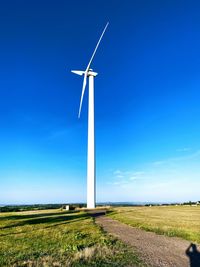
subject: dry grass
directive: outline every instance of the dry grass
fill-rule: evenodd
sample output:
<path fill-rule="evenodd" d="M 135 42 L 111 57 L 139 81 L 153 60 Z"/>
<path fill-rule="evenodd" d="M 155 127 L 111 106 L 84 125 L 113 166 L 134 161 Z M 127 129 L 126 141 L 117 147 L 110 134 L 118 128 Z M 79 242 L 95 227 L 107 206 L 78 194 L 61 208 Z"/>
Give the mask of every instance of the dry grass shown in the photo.
<path fill-rule="evenodd" d="M 130 225 L 136 227 L 149 231 L 153 231 L 160 234 L 165 234 L 169 236 L 177 236 L 200 244 L 200 206 L 154 206 L 150 207 L 132 207 L 114 208 L 113 210 L 114 212 L 110 214 L 111 217 L 125 223 Z"/>
<path fill-rule="evenodd" d="M 98 245 L 97 245 L 90 247 L 86 247 L 86 248 L 76 253 L 74 257 L 75 261 L 89 261 L 93 258 L 99 256 L 97 257 L 101 257 L 100 258 L 108 256 L 112 254 L 112 250 L 105 246 L 102 247 Z"/>

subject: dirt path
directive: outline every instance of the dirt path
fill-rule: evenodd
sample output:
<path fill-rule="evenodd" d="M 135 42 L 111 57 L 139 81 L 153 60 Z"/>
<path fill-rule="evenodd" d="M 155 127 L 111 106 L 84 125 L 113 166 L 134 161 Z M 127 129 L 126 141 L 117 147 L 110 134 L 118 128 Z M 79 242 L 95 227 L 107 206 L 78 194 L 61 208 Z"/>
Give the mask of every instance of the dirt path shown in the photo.
<path fill-rule="evenodd" d="M 133 246 L 143 260 L 148 266 L 159 267 L 189 267 L 187 266 L 196 267 L 200 267 L 200 254 L 197 250 L 195 254 L 195 246 L 189 256 L 186 255 L 186 249 L 190 246 L 190 242 L 179 238 L 169 237 L 159 235 L 126 225 L 122 223 L 100 214 L 100 216 L 95 216 L 95 220 L 97 224 L 101 226 L 107 232 L 117 237 L 125 243 Z M 200 251 L 200 247 L 197 247 L 198 251 Z"/>

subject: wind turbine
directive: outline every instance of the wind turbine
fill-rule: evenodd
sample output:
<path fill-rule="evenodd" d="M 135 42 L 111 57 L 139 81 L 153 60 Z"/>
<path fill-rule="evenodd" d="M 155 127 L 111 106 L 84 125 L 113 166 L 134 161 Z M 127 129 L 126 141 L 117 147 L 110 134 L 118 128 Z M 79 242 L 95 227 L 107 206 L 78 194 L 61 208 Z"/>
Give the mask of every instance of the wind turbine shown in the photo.
<path fill-rule="evenodd" d="M 78 116 L 80 118 L 81 111 L 83 98 L 87 82 L 87 78 L 89 78 L 89 82 L 88 109 L 88 142 L 87 163 L 87 208 L 91 209 L 95 208 L 96 198 L 96 171 L 95 166 L 96 168 L 95 155 L 95 145 L 94 112 L 94 77 L 98 74 L 91 69 L 90 68 L 91 64 L 94 57 L 96 53 L 98 47 L 107 28 L 109 24 L 110 23 L 107 23 L 98 41 L 90 60 L 87 66 L 85 71 L 74 70 L 70 71 L 78 75 L 84 75 L 83 82 L 80 104 Z"/>

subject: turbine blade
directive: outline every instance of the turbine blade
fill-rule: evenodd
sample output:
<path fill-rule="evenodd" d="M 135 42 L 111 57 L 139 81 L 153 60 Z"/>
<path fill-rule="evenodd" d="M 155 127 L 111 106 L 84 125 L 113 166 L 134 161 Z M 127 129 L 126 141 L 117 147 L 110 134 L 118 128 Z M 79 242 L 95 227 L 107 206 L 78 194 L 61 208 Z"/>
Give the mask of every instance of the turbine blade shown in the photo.
<path fill-rule="evenodd" d="M 84 74 L 84 71 L 82 71 L 72 70 L 71 72 L 81 76 L 82 75 Z"/>
<path fill-rule="evenodd" d="M 109 24 L 109 23 L 108 21 L 103 31 L 97 44 L 95 48 L 91 58 L 86 69 L 86 71 L 87 73 L 89 69 L 91 64 L 96 52 L 98 47 L 105 32 Z"/>
<path fill-rule="evenodd" d="M 83 98 L 86 86 L 87 80 L 87 72 L 85 72 L 83 82 L 82 90 L 80 104 L 78 118 L 80 118 L 81 111 Z"/>

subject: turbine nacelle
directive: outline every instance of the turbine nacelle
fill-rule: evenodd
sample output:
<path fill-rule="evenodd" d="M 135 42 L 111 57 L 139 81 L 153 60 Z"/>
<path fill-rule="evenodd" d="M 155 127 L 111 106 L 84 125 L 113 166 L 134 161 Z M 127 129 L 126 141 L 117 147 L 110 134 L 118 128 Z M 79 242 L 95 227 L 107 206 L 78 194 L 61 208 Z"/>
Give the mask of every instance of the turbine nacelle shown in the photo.
<path fill-rule="evenodd" d="M 87 76 L 94 76 L 94 77 L 98 75 L 98 73 L 92 71 L 94 70 L 90 69 L 87 74 Z"/>
<path fill-rule="evenodd" d="M 73 73 L 81 76 L 85 74 L 86 72 L 86 71 L 72 70 L 71 72 Z M 87 76 L 97 76 L 98 73 L 92 71 L 94 70 L 90 69 L 87 71 Z"/>

